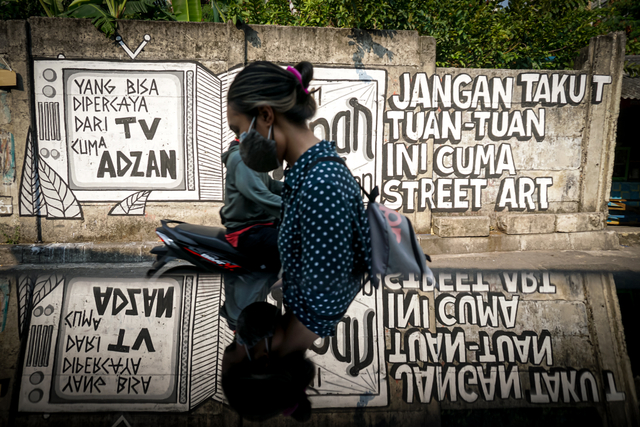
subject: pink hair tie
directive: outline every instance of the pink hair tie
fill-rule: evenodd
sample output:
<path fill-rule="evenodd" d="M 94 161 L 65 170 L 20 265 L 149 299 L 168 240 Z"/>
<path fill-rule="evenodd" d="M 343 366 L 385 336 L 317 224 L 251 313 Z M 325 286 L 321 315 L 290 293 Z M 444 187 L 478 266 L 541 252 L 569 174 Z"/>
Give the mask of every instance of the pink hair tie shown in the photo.
<path fill-rule="evenodd" d="M 299 71 L 293 67 L 289 66 L 287 67 L 287 71 L 291 72 L 297 79 L 300 83 L 304 90 L 306 94 L 309 94 L 309 92 L 307 88 L 304 85 L 302 81 L 302 77 Z"/>

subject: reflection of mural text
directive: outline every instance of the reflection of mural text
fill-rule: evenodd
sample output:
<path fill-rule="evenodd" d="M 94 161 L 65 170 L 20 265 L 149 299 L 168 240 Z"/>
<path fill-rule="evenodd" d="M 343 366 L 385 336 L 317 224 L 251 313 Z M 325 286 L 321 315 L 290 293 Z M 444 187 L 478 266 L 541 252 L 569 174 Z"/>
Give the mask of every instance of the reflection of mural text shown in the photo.
<path fill-rule="evenodd" d="M 391 365 L 390 376 L 403 383 L 403 399 L 408 403 L 414 402 L 427 403 L 434 399 L 471 403 L 480 400 L 491 402 L 497 399 L 525 399 L 531 403 L 559 403 L 613 401 L 625 399 L 624 393 L 617 390 L 613 374 L 605 371 L 601 379 L 589 370 L 554 366 L 554 339 L 548 329 L 514 331 L 521 320 L 517 315 L 524 296 L 536 294 L 556 294 L 556 288 L 548 272 L 503 272 L 489 281 L 479 272 L 472 274 L 454 271 L 436 273 L 436 285 L 427 285 L 427 281 L 396 274 L 384 278 L 385 289 L 384 322 L 387 329 L 387 360 Z M 431 324 L 431 306 L 435 308 L 435 325 Z M 426 293 L 435 291 L 433 302 Z"/>

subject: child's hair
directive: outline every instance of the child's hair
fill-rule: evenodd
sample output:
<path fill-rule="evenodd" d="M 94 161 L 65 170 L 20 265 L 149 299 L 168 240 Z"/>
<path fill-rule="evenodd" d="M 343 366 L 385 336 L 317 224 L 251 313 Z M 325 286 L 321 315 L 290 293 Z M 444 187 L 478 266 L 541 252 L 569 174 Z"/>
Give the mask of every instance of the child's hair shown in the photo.
<path fill-rule="evenodd" d="M 310 384 L 314 377 L 314 366 L 312 362 L 305 358 L 303 352 L 294 352 L 280 359 L 271 361 L 268 366 L 246 360 L 233 366 L 222 375 L 222 387 L 230 406 L 244 418 L 251 421 L 263 421 L 282 413 L 286 410 L 293 411 L 290 416 L 299 421 L 307 421 L 311 414 L 311 406 L 304 389 Z M 236 346 L 235 342 L 230 346 Z"/>
<path fill-rule="evenodd" d="M 235 110 L 248 116 L 256 116 L 258 106 L 270 106 L 277 112 L 284 114 L 287 120 L 298 125 L 303 124 L 316 113 L 316 104 L 314 99 L 307 89 L 313 77 L 313 65 L 305 61 L 299 63 L 294 67 L 300 74 L 301 80 L 292 72 L 270 62 L 264 61 L 259 61 L 250 64 L 241 71 L 235 78 L 228 91 L 227 101 Z"/>

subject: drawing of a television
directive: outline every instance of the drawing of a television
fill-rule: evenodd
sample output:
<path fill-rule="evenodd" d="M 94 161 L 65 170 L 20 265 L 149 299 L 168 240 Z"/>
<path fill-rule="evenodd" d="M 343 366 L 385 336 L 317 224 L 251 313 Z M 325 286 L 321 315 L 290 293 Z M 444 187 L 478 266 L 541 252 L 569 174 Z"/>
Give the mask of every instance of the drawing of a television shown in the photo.
<path fill-rule="evenodd" d="M 28 144 L 21 190 L 21 215 L 45 215 L 50 218 L 81 217 L 81 207 L 44 210 L 51 198 L 81 202 L 123 202 L 111 214 L 143 214 L 146 201 L 224 201 L 224 180 L 221 154 L 235 136 L 228 129 L 226 121 L 226 91 L 240 67 L 215 75 L 196 62 L 126 62 L 58 59 L 34 60 L 37 152 L 30 153 Z M 318 137 L 336 141 L 339 153 L 344 156 L 354 175 L 368 187 L 381 184 L 382 111 L 385 103 L 386 71 L 369 69 L 364 77 L 356 69 L 322 68 L 318 67 L 311 85 L 319 90 L 314 93 L 319 109 L 310 124 Z M 52 187 L 63 186 L 59 194 L 49 195 L 51 188 L 36 189 L 29 186 L 53 175 L 60 177 Z M 41 179 L 23 179 L 29 174 L 38 172 Z M 35 194 L 44 194 L 45 201 L 35 200 Z"/>
<path fill-rule="evenodd" d="M 35 93 L 38 148 L 37 156 L 62 177 L 79 202 L 119 201 L 137 191 L 153 191 L 148 200 L 177 201 L 223 201 L 223 185 L 221 157 L 222 140 L 226 137 L 222 122 L 225 115 L 221 101 L 225 75 L 217 77 L 199 64 L 190 62 L 134 62 L 59 60 L 35 60 Z"/>

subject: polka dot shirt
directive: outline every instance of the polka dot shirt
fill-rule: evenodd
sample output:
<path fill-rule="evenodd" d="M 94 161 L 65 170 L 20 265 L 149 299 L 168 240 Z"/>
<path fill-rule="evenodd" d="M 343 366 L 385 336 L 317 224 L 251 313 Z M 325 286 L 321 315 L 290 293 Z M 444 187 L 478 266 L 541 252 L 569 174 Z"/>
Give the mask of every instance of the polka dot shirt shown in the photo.
<path fill-rule="evenodd" d="M 285 184 L 282 195 L 283 202 L 282 206 L 283 212 L 278 242 L 283 268 L 284 303 L 307 328 L 322 337 L 334 334 L 336 325 L 341 319 L 360 288 L 363 273 L 370 271 L 371 259 L 369 226 L 359 186 L 345 165 L 332 161 L 319 162 L 306 172 L 307 165 L 320 157 L 339 157 L 332 142 L 322 141 L 305 152 L 285 174 Z"/>

